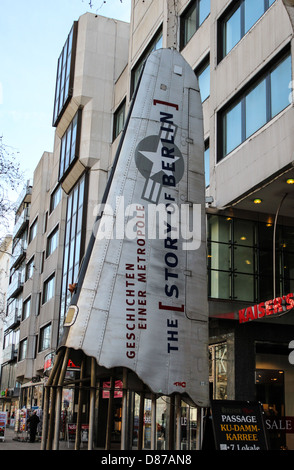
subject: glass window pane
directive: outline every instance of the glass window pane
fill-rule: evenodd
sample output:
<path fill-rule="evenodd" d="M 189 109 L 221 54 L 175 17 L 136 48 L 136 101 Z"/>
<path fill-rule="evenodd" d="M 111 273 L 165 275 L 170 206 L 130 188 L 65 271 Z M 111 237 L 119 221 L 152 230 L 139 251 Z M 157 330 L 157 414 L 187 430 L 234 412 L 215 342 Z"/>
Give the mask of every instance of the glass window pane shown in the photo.
<path fill-rule="evenodd" d="M 211 242 L 208 247 L 208 263 L 209 269 L 216 269 L 220 270 L 229 271 L 231 267 L 231 252 L 230 245 Z"/>
<path fill-rule="evenodd" d="M 229 217 L 218 217 L 217 215 L 213 215 L 208 217 L 208 239 L 213 241 L 220 242 L 228 243 L 232 240 L 231 231 L 231 227 L 232 219 Z"/>
<path fill-rule="evenodd" d="M 279 64 L 277 68 L 271 73 L 271 117 L 273 117 L 277 114 L 283 109 L 290 104 L 289 96 L 290 90 L 289 85 L 291 81 L 291 56 L 288 56 L 283 62 Z"/>
<path fill-rule="evenodd" d="M 225 23 L 225 27 L 224 42 L 225 40 L 224 49 L 224 55 L 228 54 L 229 51 L 240 41 L 241 37 L 241 11 L 240 6 Z"/>
<path fill-rule="evenodd" d="M 250 274 L 255 272 L 254 263 L 254 249 L 243 246 L 234 246 L 234 270 L 236 271 Z"/>
<path fill-rule="evenodd" d="M 186 17 L 184 21 L 184 44 L 188 44 L 186 43 L 191 39 L 192 35 L 196 32 L 197 27 L 196 16 L 196 2 L 195 5 L 189 12 Z"/>
<path fill-rule="evenodd" d="M 223 130 L 224 128 L 224 156 L 231 152 L 235 148 L 242 142 L 242 122 L 241 101 L 233 108 L 224 115 Z"/>
<path fill-rule="evenodd" d="M 202 103 L 210 94 L 210 65 L 207 65 L 198 76 L 198 77 L 201 98 Z"/>
<path fill-rule="evenodd" d="M 209 147 L 205 150 L 204 154 L 205 166 L 205 180 L 206 186 L 209 186 L 210 182 L 210 149 Z"/>
<path fill-rule="evenodd" d="M 237 300 L 243 301 L 254 302 L 254 276 L 252 276 L 244 274 L 235 274 L 234 277 L 234 299 Z"/>
<path fill-rule="evenodd" d="M 231 240 L 231 225 L 232 219 L 229 217 L 220 217 L 212 215 L 208 217 L 208 239 L 214 241 L 229 243 Z"/>
<path fill-rule="evenodd" d="M 253 246 L 254 246 L 255 242 L 255 226 L 254 222 L 238 219 L 234 219 L 234 242 L 240 245 Z"/>
<path fill-rule="evenodd" d="M 250 29 L 263 14 L 264 12 L 264 0 L 245 0 L 245 33 Z"/>
<path fill-rule="evenodd" d="M 199 5 L 199 27 L 202 23 L 210 13 L 210 0 L 200 0 Z"/>
<path fill-rule="evenodd" d="M 266 80 L 263 80 L 260 84 L 255 87 L 246 97 L 246 139 L 266 123 Z"/>
<path fill-rule="evenodd" d="M 210 271 L 210 297 L 214 298 L 218 298 L 229 299 L 231 295 L 231 277 L 230 273 L 218 271 Z"/>

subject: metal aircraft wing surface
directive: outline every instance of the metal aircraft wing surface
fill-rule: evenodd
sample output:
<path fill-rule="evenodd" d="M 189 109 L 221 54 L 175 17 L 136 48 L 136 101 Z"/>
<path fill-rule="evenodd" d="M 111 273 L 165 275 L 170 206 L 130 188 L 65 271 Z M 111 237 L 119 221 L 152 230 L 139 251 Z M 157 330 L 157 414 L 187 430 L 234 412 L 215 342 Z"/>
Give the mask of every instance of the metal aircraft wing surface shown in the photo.
<path fill-rule="evenodd" d="M 106 203 L 101 218 L 94 228 L 95 239 L 88 256 L 86 269 L 82 279 L 78 281 L 78 295 L 74 296 L 65 321 L 66 334 L 61 345 L 83 351 L 88 356 L 95 357 L 99 365 L 107 368 L 125 367 L 135 372 L 153 393 L 169 395 L 175 392 L 186 394 L 199 406 L 208 406 L 208 322 L 206 257 L 204 154 L 202 108 L 197 80 L 191 68 L 177 51 L 162 49 L 152 53 L 147 60 L 129 119 L 119 156 L 107 195 Z"/>

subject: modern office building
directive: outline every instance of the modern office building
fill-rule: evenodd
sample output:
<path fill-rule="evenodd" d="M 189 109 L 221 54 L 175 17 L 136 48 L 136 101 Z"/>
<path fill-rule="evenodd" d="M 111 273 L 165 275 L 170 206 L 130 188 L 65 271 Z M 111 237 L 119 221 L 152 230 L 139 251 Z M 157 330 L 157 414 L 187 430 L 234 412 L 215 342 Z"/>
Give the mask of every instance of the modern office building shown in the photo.
<path fill-rule="evenodd" d="M 293 303 L 294 279 L 294 236 L 293 101 L 293 28 L 283 0 L 221 0 L 214 2 L 207 0 L 151 0 L 147 2 L 133 0 L 130 25 L 91 14 L 85 14 L 73 25 L 58 61 L 53 123 L 56 132 L 53 152 L 44 154 L 35 172 L 31 200 L 28 242 L 24 272 L 26 276 L 22 293 L 22 317 L 19 327 L 19 348 L 15 376 L 22 385 L 21 406 L 42 406 L 44 382 L 60 338 L 65 314 L 92 229 L 97 205 L 101 200 L 129 105 L 145 59 L 151 51 L 160 48 L 174 48 L 180 51 L 198 77 L 203 108 L 205 151 L 207 234 L 207 266 L 210 327 L 209 341 L 211 398 L 221 400 L 261 401 L 266 414 L 271 448 L 294 448 L 294 371 L 289 356 L 289 344 L 294 338 Z M 142 406 L 138 396 L 133 394 L 130 421 L 132 428 L 129 446 L 138 447 L 138 424 L 144 415 L 140 447 L 164 449 L 168 446 L 168 424 L 171 420 L 168 396 L 157 398 L 156 413 L 159 432 L 155 445 L 150 439 L 151 397 L 147 394 Z M 199 448 L 200 413 L 196 408 L 182 401 L 180 446 L 184 449 Z M 112 446 L 118 445 L 121 434 L 121 395 L 119 389 L 114 399 Z M 100 396 L 98 419 L 106 427 L 108 394 L 104 391 Z M 71 388 L 64 399 L 67 414 L 75 419 L 75 392 Z M 105 434 L 97 431 L 95 446 L 105 446 Z M 67 372 L 75 378 L 75 365 L 73 360 Z"/>

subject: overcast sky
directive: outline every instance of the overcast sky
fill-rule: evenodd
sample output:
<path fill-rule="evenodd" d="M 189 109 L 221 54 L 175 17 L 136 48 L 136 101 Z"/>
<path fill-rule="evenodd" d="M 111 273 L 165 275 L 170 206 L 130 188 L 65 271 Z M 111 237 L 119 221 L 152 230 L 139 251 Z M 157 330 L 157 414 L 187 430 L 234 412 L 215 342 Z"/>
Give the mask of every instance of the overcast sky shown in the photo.
<path fill-rule="evenodd" d="M 89 4 L 89 0 L 0 0 L 0 39 L 1 53 L 0 76 L 0 134 L 3 138 L 3 143 L 16 151 L 23 170 L 27 179 L 32 179 L 34 170 L 44 151 L 52 151 L 54 131 L 52 127 L 52 120 L 57 61 L 73 22 L 83 14 L 88 11 L 93 13 L 126 21 L 130 21 L 130 8 L 131 0 L 92 0 L 92 9 Z"/>

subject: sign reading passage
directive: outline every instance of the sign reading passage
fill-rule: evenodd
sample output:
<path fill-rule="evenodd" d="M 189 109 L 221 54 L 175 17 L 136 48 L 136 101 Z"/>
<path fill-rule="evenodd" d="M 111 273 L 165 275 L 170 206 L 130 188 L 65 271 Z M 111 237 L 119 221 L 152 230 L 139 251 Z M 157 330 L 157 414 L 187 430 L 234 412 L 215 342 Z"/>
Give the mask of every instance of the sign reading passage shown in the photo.
<path fill-rule="evenodd" d="M 263 410 L 261 404 L 256 402 L 220 401 L 212 401 L 212 420 L 215 439 L 217 450 L 268 450 L 268 447 L 263 417 Z"/>

